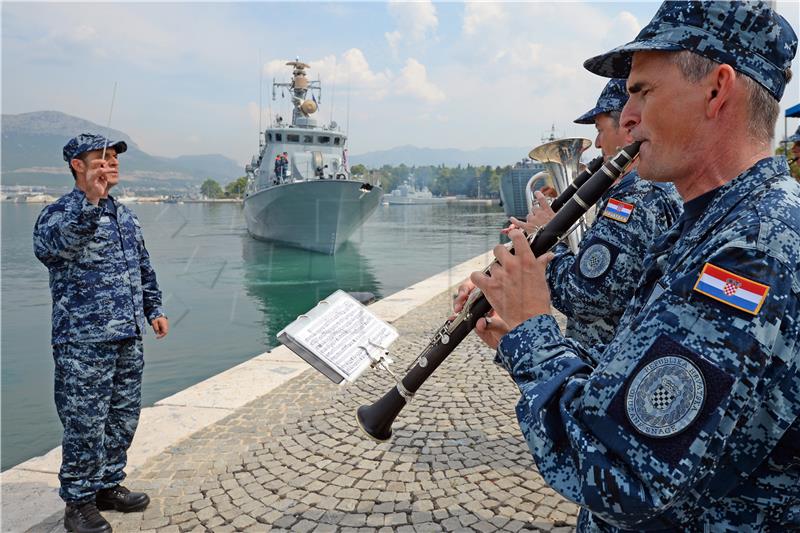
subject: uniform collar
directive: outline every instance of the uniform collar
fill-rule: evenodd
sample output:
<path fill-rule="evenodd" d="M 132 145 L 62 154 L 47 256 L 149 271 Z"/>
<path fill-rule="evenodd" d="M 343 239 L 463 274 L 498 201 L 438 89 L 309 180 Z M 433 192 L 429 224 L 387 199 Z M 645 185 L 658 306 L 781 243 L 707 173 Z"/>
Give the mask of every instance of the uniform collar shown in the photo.
<path fill-rule="evenodd" d="M 691 241 L 699 240 L 706 232 L 711 231 L 716 221 L 720 220 L 738 204 L 744 199 L 748 197 L 754 189 L 779 176 L 788 174 L 789 170 L 786 160 L 782 157 L 769 157 L 762 159 L 729 182 L 717 189 L 717 193 L 714 197 L 689 233 L 686 238 Z"/>

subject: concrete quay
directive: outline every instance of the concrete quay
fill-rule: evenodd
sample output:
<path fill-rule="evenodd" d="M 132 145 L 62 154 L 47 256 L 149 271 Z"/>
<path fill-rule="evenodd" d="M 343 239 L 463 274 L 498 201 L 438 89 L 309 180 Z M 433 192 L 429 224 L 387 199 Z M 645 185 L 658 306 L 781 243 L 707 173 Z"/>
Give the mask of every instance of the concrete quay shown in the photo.
<path fill-rule="evenodd" d="M 338 387 L 281 346 L 143 410 L 142 421 L 132 448 L 127 487 L 149 492 L 152 502 L 144 512 L 127 514 L 104 512 L 116 532 L 249 532 L 276 531 L 313 532 L 574 531 L 578 508 L 549 489 L 538 474 L 516 422 L 514 408 L 519 392 L 505 372 L 492 363 L 493 353 L 471 334 L 431 377 L 395 422 L 393 440 L 379 444 L 362 435 L 354 416 L 357 406 L 373 402 L 393 385 L 385 371 L 369 370 L 355 383 Z M 392 348 L 395 371 L 400 377 L 449 314 L 453 285 L 487 264 L 489 255 L 483 255 L 378 302 L 369 307 L 402 333 Z M 56 494 L 59 449 L 1 474 L 3 531 L 62 532 L 63 505 Z"/>

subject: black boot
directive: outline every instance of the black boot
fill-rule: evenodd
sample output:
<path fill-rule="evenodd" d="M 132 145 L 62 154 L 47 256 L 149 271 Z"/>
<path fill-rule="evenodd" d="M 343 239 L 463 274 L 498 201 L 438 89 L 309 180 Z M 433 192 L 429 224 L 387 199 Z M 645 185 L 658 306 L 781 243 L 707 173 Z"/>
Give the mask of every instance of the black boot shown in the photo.
<path fill-rule="evenodd" d="M 81 504 L 67 504 L 64 519 L 64 526 L 67 531 L 75 533 L 112 533 L 112 526 L 107 522 L 99 512 L 94 501 Z"/>
<path fill-rule="evenodd" d="M 115 510 L 123 513 L 141 511 L 147 507 L 150 501 L 149 497 L 144 492 L 132 492 L 123 486 L 119 485 L 118 486 L 98 491 L 96 498 L 97 508 L 101 510 Z"/>

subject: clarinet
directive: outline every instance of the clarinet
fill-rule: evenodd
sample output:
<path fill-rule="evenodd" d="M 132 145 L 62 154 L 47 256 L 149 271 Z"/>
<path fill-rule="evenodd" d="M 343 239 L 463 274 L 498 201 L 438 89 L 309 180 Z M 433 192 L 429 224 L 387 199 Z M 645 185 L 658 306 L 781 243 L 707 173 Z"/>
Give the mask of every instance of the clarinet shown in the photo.
<path fill-rule="evenodd" d="M 592 175 L 599 170 L 603 162 L 603 156 L 599 156 L 589 162 L 586 167 L 569 185 L 550 205 L 551 209 L 555 212 L 559 211 L 559 210 Z"/>
<path fill-rule="evenodd" d="M 357 422 L 364 432 L 373 439 L 381 442 L 389 440 L 392 434 L 392 424 L 402 409 L 412 398 L 416 392 L 446 358 L 472 330 L 479 319 L 492 311 L 489 302 L 479 290 L 473 290 L 462 310 L 454 318 L 447 321 L 435 334 L 429 344 L 418 357 L 401 380 L 381 398 L 372 404 L 359 407 L 356 414 Z M 632 162 L 638 153 L 640 143 L 636 142 L 624 148 L 614 157 L 601 166 L 569 199 L 548 223 L 536 233 L 529 236 L 531 250 L 536 257 L 545 253 L 563 238 L 590 207 L 595 204 Z M 484 270 L 487 275 L 494 262 Z"/>

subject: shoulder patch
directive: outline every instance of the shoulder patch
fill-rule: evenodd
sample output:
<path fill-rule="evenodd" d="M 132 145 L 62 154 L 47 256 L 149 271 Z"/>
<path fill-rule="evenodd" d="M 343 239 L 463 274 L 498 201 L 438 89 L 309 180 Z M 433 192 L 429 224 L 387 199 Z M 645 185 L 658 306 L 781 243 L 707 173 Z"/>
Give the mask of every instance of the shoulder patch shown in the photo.
<path fill-rule="evenodd" d="M 581 255 L 579 262 L 579 269 L 581 274 L 586 278 L 593 279 L 600 277 L 608 271 L 612 261 L 612 255 L 610 249 L 605 244 L 597 242 L 589 246 Z"/>
<path fill-rule="evenodd" d="M 626 412 L 628 419 L 637 431 L 650 437 L 659 438 L 671 437 L 683 431 L 698 417 L 704 402 L 706 391 L 705 381 L 701 372 L 696 365 L 686 358 L 678 356 L 664 356 L 656 359 L 640 369 L 630 382 L 625 399 Z"/>
<path fill-rule="evenodd" d="M 630 203 L 626 203 L 616 199 L 610 198 L 605 209 L 601 215 L 626 224 L 631 215 L 635 205 Z"/>
<path fill-rule="evenodd" d="M 699 293 L 735 308 L 753 315 L 757 315 L 766 299 L 770 287 L 738 275 L 706 262 L 693 289 Z"/>
<path fill-rule="evenodd" d="M 717 364 L 662 334 L 655 338 L 651 346 L 641 355 L 639 360 L 631 362 L 634 366 L 617 379 L 625 380 L 617 390 L 600 422 L 605 427 L 609 418 L 620 425 L 619 437 L 624 443 L 634 439 L 641 442 L 654 458 L 675 466 L 688 457 L 697 438 L 706 439 L 703 428 L 708 421 L 714 420 L 716 409 L 729 394 L 735 379 Z"/>

